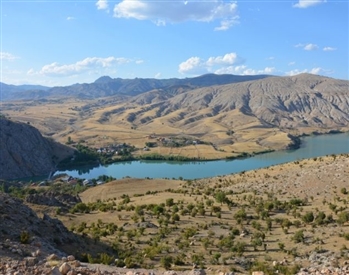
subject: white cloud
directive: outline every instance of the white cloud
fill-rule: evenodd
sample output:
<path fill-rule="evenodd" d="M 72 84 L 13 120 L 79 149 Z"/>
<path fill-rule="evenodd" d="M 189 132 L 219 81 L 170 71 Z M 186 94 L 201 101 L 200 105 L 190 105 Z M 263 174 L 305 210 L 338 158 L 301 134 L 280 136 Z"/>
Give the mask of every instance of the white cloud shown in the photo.
<path fill-rule="evenodd" d="M 19 57 L 13 55 L 13 54 L 5 52 L 0 52 L 0 60 L 4 60 L 11 61 L 17 59 L 19 59 Z"/>
<path fill-rule="evenodd" d="M 36 75 L 39 73 L 37 72 L 32 68 L 27 71 L 27 75 L 32 75 L 30 76 Z"/>
<path fill-rule="evenodd" d="M 205 62 L 204 62 L 198 57 L 192 57 L 179 64 L 179 72 L 183 74 L 187 74 L 185 73 L 192 74 L 199 74 L 206 71 L 205 66 Z"/>
<path fill-rule="evenodd" d="M 89 57 L 75 63 L 71 64 L 60 65 L 60 64 L 56 62 L 43 66 L 40 71 L 37 72 L 32 69 L 30 69 L 27 73 L 31 75 L 35 74 L 39 74 L 47 76 L 60 76 L 75 75 L 80 74 L 86 72 L 90 72 L 95 70 L 108 68 L 113 66 L 120 65 L 133 62 L 137 63 L 140 60 L 134 60 L 121 57 L 117 58 L 112 56 L 105 58 L 93 57 Z"/>
<path fill-rule="evenodd" d="M 114 6 L 114 17 L 119 18 L 133 18 L 139 20 L 149 20 L 158 25 L 166 25 L 166 23 L 176 23 L 188 21 L 211 22 L 216 20 L 220 20 L 220 26 L 215 28 L 215 30 L 226 30 L 238 23 L 237 6 L 236 2 L 227 3 L 222 0 L 202 1 L 157 1 L 135 0 L 123 0 Z"/>
<path fill-rule="evenodd" d="M 322 72 L 323 71 L 324 71 L 322 68 L 318 67 L 317 68 L 313 68 L 308 72 L 311 74 L 318 74 Z"/>
<path fill-rule="evenodd" d="M 107 10 L 108 8 L 108 1 L 106 0 L 98 0 L 96 4 L 98 10 Z"/>
<path fill-rule="evenodd" d="M 297 69 L 286 72 L 285 74 L 289 76 L 292 76 L 303 73 L 318 74 L 327 72 L 323 68 L 317 67 L 315 68 L 309 69 L 311 70 L 305 69 L 301 70 Z M 327 73 L 329 72 L 328 70 Z"/>
<path fill-rule="evenodd" d="M 294 70 L 292 70 L 284 73 L 288 76 L 292 76 L 303 73 L 306 73 L 307 71 L 306 69 L 301 71 L 297 69 Z"/>
<path fill-rule="evenodd" d="M 294 61 L 290 62 L 289 61 L 288 65 L 291 66 L 296 64 L 296 62 Z"/>
<path fill-rule="evenodd" d="M 338 49 L 331 47 L 330 47 L 325 47 L 324 46 L 323 51 L 334 51 Z"/>
<path fill-rule="evenodd" d="M 243 74 L 243 73 L 247 68 L 247 66 L 243 65 L 239 66 L 230 66 L 221 68 L 216 70 L 215 73 L 218 74 Z"/>
<path fill-rule="evenodd" d="M 225 70 L 223 69 L 234 64 L 239 64 L 243 63 L 243 59 L 239 57 L 236 53 L 228 53 L 222 56 L 209 57 L 206 61 L 198 57 L 192 57 L 183 62 L 179 66 L 179 72 L 183 74 L 200 74 L 215 71 L 220 69 Z"/>
<path fill-rule="evenodd" d="M 317 50 L 319 47 L 315 44 L 310 44 L 312 43 L 305 45 L 303 49 L 308 51 Z"/>
<path fill-rule="evenodd" d="M 158 79 L 161 77 L 161 73 L 160 72 L 156 74 L 155 75 L 154 77 Z"/>
<path fill-rule="evenodd" d="M 75 20 L 75 17 L 70 16 L 66 18 L 66 20 L 71 21 L 71 20 Z"/>
<path fill-rule="evenodd" d="M 206 64 L 209 66 L 225 64 L 229 64 L 230 65 L 236 63 L 238 60 L 239 59 L 236 53 L 228 53 L 223 56 L 211 57 L 206 61 Z"/>
<path fill-rule="evenodd" d="M 299 2 L 293 5 L 293 7 L 300 8 L 306 8 L 317 5 L 321 3 L 325 3 L 327 1 L 325 0 L 299 0 Z"/>
<path fill-rule="evenodd" d="M 214 72 L 216 74 L 230 74 L 247 75 L 266 74 L 270 74 L 275 71 L 275 67 L 267 67 L 263 69 L 259 70 L 250 69 L 245 65 L 241 64 L 245 61 L 235 53 L 228 53 L 223 56 L 209 57 L 206 61 L 198 57 L 192 57 L 183 62 L 179 66 L 179 72 L 183 74 L 197 75 Z"/>
<path fill-rule="evenodd" d="M 273 67 L 267 67 L 261 70 L 257 70 L 249 68 L 246 67 L 248 66 L 242 65 L 240 66 L 231 66 L 224 68 L 219 69 L 215 71 L 215 74 L 228 74 L 247 75 L 251 75 L 268 74 L 272 74 L 275 70 L 275 68 Z"/>
<path fill-rule="evenodd" d="M 317 50 L 319 48 L 318 45 L 310 43 L 306 44 L 302 44 L 300 43 L 296 45 L 293 47 L 299 48 L 303 48 L 303 50 L 311 51 L 313 50 Z"/>
<path fill-rule="evenodd" d="M 214 30 L 217 31 L 223 31 L 227 30 L 231 27 L 239 23 L 239 16 L 235 16 L 229 19 L 223 20 L 222 19 L 221 24 L 220 26 L 215 28 Z"/>

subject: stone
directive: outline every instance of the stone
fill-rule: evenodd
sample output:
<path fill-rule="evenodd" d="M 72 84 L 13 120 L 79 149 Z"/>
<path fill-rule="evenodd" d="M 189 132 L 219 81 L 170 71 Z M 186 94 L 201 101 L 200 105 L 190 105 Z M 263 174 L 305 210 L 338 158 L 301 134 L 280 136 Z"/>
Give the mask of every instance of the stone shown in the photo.
<path fill-rule="evenodd" d="M 75 260 L 75 257 L 73 255 L 69 255 L 67 258 L 68 261 L 70 262 Z"/>
<path fill-rule="evenodd" d="M 39 260 L 35 257 L 26 257 L 25 259 L 27 267 L 28 266 L 34 266 L 38 261 Z"/>
<path fill-rule="evenodd" d="M 76 260 L 75 261 L 74 259 L 73 264 L 75 267 L 80 267 L 81 265 L 80 261 Z"/>
<path fill-rule="evenodd" d="M 67 275 L 77 275 L 77 273 L 74 269 L 70 269 L 72 270 L 68 271 Z"/>
<path fill-rule="evenodd" d="M 61 275 L 61 272 L 60 272 L 58 267 L 56 266 L 52 268 L 51 271 L 51 275 Z"/>
<path fill-rule="evenodd" d="M 59 258 L 56 254 L 52 254 L 50 255 L 46 258 L 47 260 L 48 261 L 52 261 L 60 259 Z"/>
<path fill-rule="evenodd" d="M 59 270 L 62 275 L 66 275 L 71 269 L 71 267 L 68 263 L 64 262 L 59 268 Z"/>
<path fill-rule="evenodd" d="M 273 264 L 272 262 L 273 267 L 277 266 L 278 262 L 277 261 L 273 261 Z"/>
<path fill-rule="evenodd" d="M 188 274 L 189 275 L 206 275 L 206 272 L 202 269 L 195 269 L 191 270 Z"/>
<path fill-rule="evenodd" d="M 253 270 L 252 275 L 264 275 L 266 274 L 262 271 L 254 271 Z"/>

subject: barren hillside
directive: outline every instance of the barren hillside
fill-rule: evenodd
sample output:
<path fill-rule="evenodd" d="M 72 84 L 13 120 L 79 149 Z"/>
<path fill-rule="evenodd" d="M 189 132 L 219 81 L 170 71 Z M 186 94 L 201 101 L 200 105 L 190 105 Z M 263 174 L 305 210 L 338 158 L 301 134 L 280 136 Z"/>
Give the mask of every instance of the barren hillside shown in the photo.
<path fill-rule="evenodd" d="M 14 122 L 4 118 L 0 118 L 0 156 L 1 160 L 0 165 L 0 179 L 11 179 L 46 175 L 55 170 L 55 166 L 59 161 L 73 153 L 73 149 L 43 137 L 37 129 L 27 124 Z"/>
<path fill-rule="evenodd" d="M 290 134 L 294 136 L 306 134 L 349 130 L 349 82 L 310 74 L 301 74 L 293 77 L 270 77 L 230 84 L 193 88 L 193 84 L 172 86 L 139 93 L 134 96 L 116 96 L 100 98 L 91 100 L 74 98 L 56 100 L 34 101 L 15 101 L 4 104 L 3 112 L 15 119 L 29 122 L 40 130 L 44 135 L 48 135 L 61 142 L 66 142 L 69 135 L 74 141 L 84 140 L 89 146 L 98 147 L 116 143 L 128 143 L 142 149 L 148 141 L 157 143 L 149 152 L 138 151 L 137 154 L 153 153 L 203 159 L 214 159 L 235 156 L 245 152 L 257 152 L 287 148 L 291 142 Z M 155 139 L 162 138 L 183 138 L 201 141 L 196 146 L 178 147 L 165 146 Z M 79 92 L 84 93 L 83 85 L 79 88 Z M 196 78 L 196 82 L 204 78 Z"/>

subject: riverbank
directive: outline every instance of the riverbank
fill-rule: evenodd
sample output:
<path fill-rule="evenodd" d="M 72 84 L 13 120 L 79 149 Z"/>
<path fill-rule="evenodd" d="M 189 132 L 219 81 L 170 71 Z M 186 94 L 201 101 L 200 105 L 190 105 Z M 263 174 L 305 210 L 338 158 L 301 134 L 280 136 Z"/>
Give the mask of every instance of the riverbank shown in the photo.
<path fill-rule="evenodd" d="M 74 177 L 90 179 L 97 178 L 101 175 L 111 176 L 114 178 L 133 177 L 140 178 L 174 178 L 178 179 L 180 177 L 186 179 L 209 178 L 219 175 L 223 175 L 261 168 L 283 163 L 295 161 L 301 159 L 310 158 L 334 154 L 349 153 L 349 133 L 341 133 L 343 134 L 310 136 L 301 138 L 302 143 L 298 143 L 300 149 L 276 151 L 260 154 L 256 154 L 252 156 L 246 155 L 239 158 L 210 161 L 174 161 L 152 160 L 137 160 L 115 163 L 110 165 L 94 167 L 85 167 L 74 170 L 66 170 L 55 172 L 58 173 L 65 173 Z"/>

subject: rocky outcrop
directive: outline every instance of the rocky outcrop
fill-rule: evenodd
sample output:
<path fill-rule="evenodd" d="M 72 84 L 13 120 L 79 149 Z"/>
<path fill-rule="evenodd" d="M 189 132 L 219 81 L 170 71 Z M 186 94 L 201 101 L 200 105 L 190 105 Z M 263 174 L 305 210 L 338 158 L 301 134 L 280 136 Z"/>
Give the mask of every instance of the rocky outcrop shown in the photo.
<path fill-rule="evenodd" d="M 29 177 L 47 175 L 55 169 L 56 164 L 62 157 L 55 153 L 58 151 L 65 153 L 65 155 L 69 155 L 73 153 L 72 149 L 43 137 L 37 129 L 27 124 L 15 122 L 1 117 L 0 122 L 0 179 L 12 179 Z"/>
<path fill-rule="evenodd" d="M 81 199 L 77 196 L 75 196 L 67 194 L 63 194 L 56 192 L 50 191 L 39 194 L 37 193 L 33 194 L 29 194 L 25 199 L 26 202 L 34 204 L 51 206 L 69 208 L 73 206 L 77 203 L 81 202 Z"/>
<path fill-rule="evenodd" d="M 67 244 L 75 243 L 79 242 L 78 237 L 67 229 L 62 222 L 57 219 L 49 217 L 48 215 L 44 214 L 42 218 L 38 217 L 36 213 L 29 207 L 23 204 L 21 200 L 12 197 L 5 193 L 0 193 L 0 221 L 1 219 L 0 228 L 0 242 L 4 242 L 6 240 L 15 241 L 23 243 L 29 243 L 36 244 L 41 250 L 53 253 L 60 253 L 56 248 L 57 246 Z"/>

